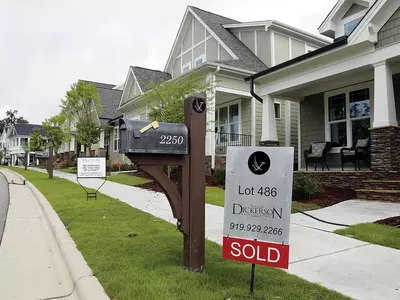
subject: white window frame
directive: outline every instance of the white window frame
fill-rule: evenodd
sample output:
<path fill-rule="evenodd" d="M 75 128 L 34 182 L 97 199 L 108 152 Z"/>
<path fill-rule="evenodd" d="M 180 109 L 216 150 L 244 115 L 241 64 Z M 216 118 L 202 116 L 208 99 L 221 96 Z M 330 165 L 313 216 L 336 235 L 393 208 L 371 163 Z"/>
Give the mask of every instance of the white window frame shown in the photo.
<path fill-rule="evenodd" d="M 219 109 L 227 107 L 228 109 L 227 111 L 228 115 L 228 119 L 229 117 L 229 107 L 233 105 L 238 105 L 238 134 L 237 132 L 238 135 L 242 134 L 242 116 L 241 103 L 241 99 L 239 99 L 237 100 L 232 101 L 219 105 L 218 104 L 215 108 L 218 115 L 215 120 L 215 126 L 213 127 L 221 127 L 221 125 L 219 123 L 220 118 L 219 117 Z M 239 141 L 228 142 L 232 145 L 236 144 L 239 145 L 240 143 L 240 139 L 237 140 Z M 219 144 L 219 140 L 217 139 L 216 143 L 217 145 Z M 228 122 L 229 125 L 234 124 Z"/>
<path fill-rule="evenodd" d="M 274 101 L 275 117 L 276 120 L 281 120 L 282 118 L 282 114 L 281 116 L 282 110 L 282 103 L 278 101 Z M 278 104 L 279 106 L 279 117 L 276 117 L 276 111 L 275 104 Z"/>
<path fill-rule="evenodd" d="M 190 62 L 184 65 L 182 65 L 181 74 L 184 74 L 190 71 L 192 67 L 192 62 Z M 183 70 L 187 67 L 190 68 L 186 71 Z"/>
<path fill-rule="evenodd" d="M 194 67 L 196 67 L 204 63 L 205 63 L 206 59 L 206 58 L 205 54 L 203 54 L 199 56 L 194 59 Z M 199 60 L 202 59 L 202 62 L 198 65 L 196 65 L 197 61 Z"/>
<path fill-rule="evenodd" d="M 118 152 L 119 150 L 119 128 L 117 125 L 115 128 L 114 126 L 113 133 L 113 152 Z M 115 141 L 117 141 L 116 148 L 115 145 Z"/>
<path fill-rule="evenodd" d="M 374 107 L 374 82 L 368 82 L 351 86 L 344 88 L 338 89 L 324 93 L 324 103 L 325 125 L 325 141 L 331 141 L 331 135 L 330 124 L 335 123 L 346 122 L 347 145 L 346 148 L 350 148 L 352 145 L 352 137 L 351 122 L 355 120 L 359 120 L 368 118 L 369 117 L 350 118 L 350 101 L 349 96 L 350 92 L 368 88 L 370 96 L 370 126 L 371 128 L 373 123 Z M 342 120 L 334 121 L 329 121 L 329 105 L 328 98 L 340 94 L 345 94 L 346 108 L 346 118 Z M 335 147 L 331 149 L 331 153 L 340 153 L 340 149 L 344 147 Z"/>

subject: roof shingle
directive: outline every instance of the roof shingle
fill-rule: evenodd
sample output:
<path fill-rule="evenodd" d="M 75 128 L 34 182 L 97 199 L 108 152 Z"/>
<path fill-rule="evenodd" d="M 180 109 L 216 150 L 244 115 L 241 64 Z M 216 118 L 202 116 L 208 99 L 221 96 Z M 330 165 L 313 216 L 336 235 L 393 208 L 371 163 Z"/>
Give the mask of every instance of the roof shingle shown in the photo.
<path fill-rule="evenodd" d="M 134 73 L 143 92 L 144 93 L 146 93 L 151 88 L 147 85 L 150 83 L 162 83 L 171 79 L 173 77 L 168 73 L 156 70 L 148 69 L 140 67 L 135 66 L 131 67 Z"/>

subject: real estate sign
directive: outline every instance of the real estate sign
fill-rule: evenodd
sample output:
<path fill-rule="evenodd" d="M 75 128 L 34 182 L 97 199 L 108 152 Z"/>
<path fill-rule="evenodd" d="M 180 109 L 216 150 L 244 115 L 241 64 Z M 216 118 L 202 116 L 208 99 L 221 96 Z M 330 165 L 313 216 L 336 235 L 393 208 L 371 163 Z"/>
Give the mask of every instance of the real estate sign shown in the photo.
<path fill-rule="evenodd" d="M 80 178 L 105 178 L 106 176 L 106 159 L 103 157 L 85 157 L 83 158 L 78 158 L 77 167 L 77 177 Z"/>
<path fill-rule="evenodd" d="M 287 269 L 289 262 L 289 238 L 292 192 L 294 148 L 289 147 L 229 147 L 227 152 L 226 175 L 225 203 L 223 237 L 223 258 Z"/>

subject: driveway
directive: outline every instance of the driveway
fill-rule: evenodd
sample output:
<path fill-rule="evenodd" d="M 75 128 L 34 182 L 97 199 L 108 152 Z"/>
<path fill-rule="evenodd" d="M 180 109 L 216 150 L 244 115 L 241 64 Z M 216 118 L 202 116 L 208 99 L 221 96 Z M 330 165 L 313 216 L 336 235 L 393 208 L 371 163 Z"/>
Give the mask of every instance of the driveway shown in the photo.
<path fill-rule="evenodd" d="M 6 221 L 9 203 L 9 197 L 8 182 L 6 178 L 3 174 L 0 173 L 0 246 L 1 244 Z"/>
<path fill-rule="evenodd" d="M 290 263 L 288 272 L 342 293 L 355 299 L 366 300 L 400 300 L 400 281 L 398 277 L 398 271 L 400 264 L 400 251 L 393 249 L 367 243 L 332 233 L 335 229 L 344 227 L 330 225 L 319 222 L 300 214 L 292 214 L 291 219 L 290 242 Z M 351 225 L 363 222 L 369 222 L 393 216 L 400 215 L 400 203 L 369 202 L 356 200 L 350 200 L 331 207 L 310 212 L 312 215 L 331 222 Z M 100 191 L 104 194 L 117 199 L 143 211 L 165 220 L 176 225 L 168 201 L 164 194 L 107 181 Z M 222 245 L 223 207 L 206 204 L 206 238 Z M 95 179 L 85 179 L 80 181 L 84 186 L 97 189 L 101 184 L 103 180 Z M 53 175 L 76 182 L 76 175 L 55 171 Z M 82 189 L 82 200 L 87 196 Z M 37 169 L 42 172 L 46 170 Z"/>

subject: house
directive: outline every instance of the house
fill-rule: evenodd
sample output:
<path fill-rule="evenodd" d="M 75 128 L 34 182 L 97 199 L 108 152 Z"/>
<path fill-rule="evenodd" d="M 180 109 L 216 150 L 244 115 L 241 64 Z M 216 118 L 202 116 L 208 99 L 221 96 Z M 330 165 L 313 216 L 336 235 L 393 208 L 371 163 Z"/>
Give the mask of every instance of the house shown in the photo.
<path fill-rule="evenodd" d="M 263 99 L 263 111 L 262 140 L 277 142 L 278 125 L 272 118 L 275 98 L 284 98 L 301 107 L 296 119 L 299 128 L 296 151 L 301 158 L 298 162 L 299 169 L 305 168 L 303 153 L 313 142 L 324 141 L 331 142 L 333 146 L 328 155 L 328 165 L 332 168 L 340 166 L 341 157 L 340 152 L 342 148 L 352 146 L 359 140 L 370 137 L 371 169 L 364 172 L 344 172 L 330 173 L 323 176 L 318 175 L 320 180 L 334 182 L 339 186 L 348 186 L 358 188 L 360 193 L 359 198 L 364 197 L 400 201 L 400 184 L 396 181 L 391 188 L 383 180 L 399 180 L 400 170 L 400 129 L 398 125 L 400 114 L 400 2 L 391 0 L 339 0 L 327 16 L 318 29 L 321 34 L 334 39 L 333 43 L 247 77 L 248 81 L 259 85 L 258 95 Z"/>
<path fill-rule="evenodd" d="M 118 86 L 111 84 L 89 81 L 85 80 L 86 83 L 93 83 L 100 98 L 100 103 L 102 106 L 102 111 L 100 114 L 96 111 L 96 116 L 95 121 L 102 129 L 99 142 L 91 147 L 91 155 L 94 156 L 107 157 L 108 164 L 114 164 L 120 161 L 130 163 L 130 161 L 123 155 L 119 154 L 118 150 L 114 151 L 115 145 L 115 136 L 119 135 L 113 135 L 114 128 L 109 122 L 119 117 L 117 109 L 122 93 L 123 85 Z M 70 137 L 71 137 L 70 141 L 63 144 L 60 148 L 58 152 L 60 156 L 60 160 L 65 163 L 69 161 L 72 155 L 79 156 L 81 151 L 85 156 L 85 150 L 83 146 L 79 145 L 76 139 L 76 129 L 73 123 L 74 122 L 64 125 L 69 128 Z"/>
<path fill-rule="evenodd" d="M 241 22 L 188 5 L 163 71 L 153 70 L 140 67 L 129 67 L 118 111 L 127 119 L 148 120 L 149 100 L 144 100 L 143 95 L 149 90 L 148 83 L 179 80 L 187 76 L 189 71 L 202 76 L 208 81 L 216 83 L 208 95 L 206 150 L 208 169 L 224 167 L 227 146 L 241 145 L 246 146 L 257 145 L 261 141 L 262 105 L 250 92 L 249 87 L 244 79 L 266 69 L 330 44 L 330 39 L 316 36 L 277 21 Z M 274 102 L 277 133 L 275 138 L 279 140 L 281 145 L 297 145 L 297 121 L 298 103 L 276 97 Z M 258 82 L 254 88 L 259 91 Z"/>
<path fill-rule="evenodd" d="M 12 124 L 7 130 L 5 129 L 3 130 L 2 139 L 2 147 L 4 154 L 4 159 L 3 163 L 7 162 L 8 163 L 13 166 L 16 165 L 21 165 L 24 163 L 25 153 L 25 147 L 29 146 L 30 140 L 30 134 L 34 132 L 35 129 L 39 129 L 43 138 L 46 143 L 47 139 L 43 128 L 41 125 L 29 124 L 23 124 Z M 29 152 L 28 166 L 32 164 L 37 165 L 40 163 L 36 160 L 35 162 L 35 152 Z"/>

